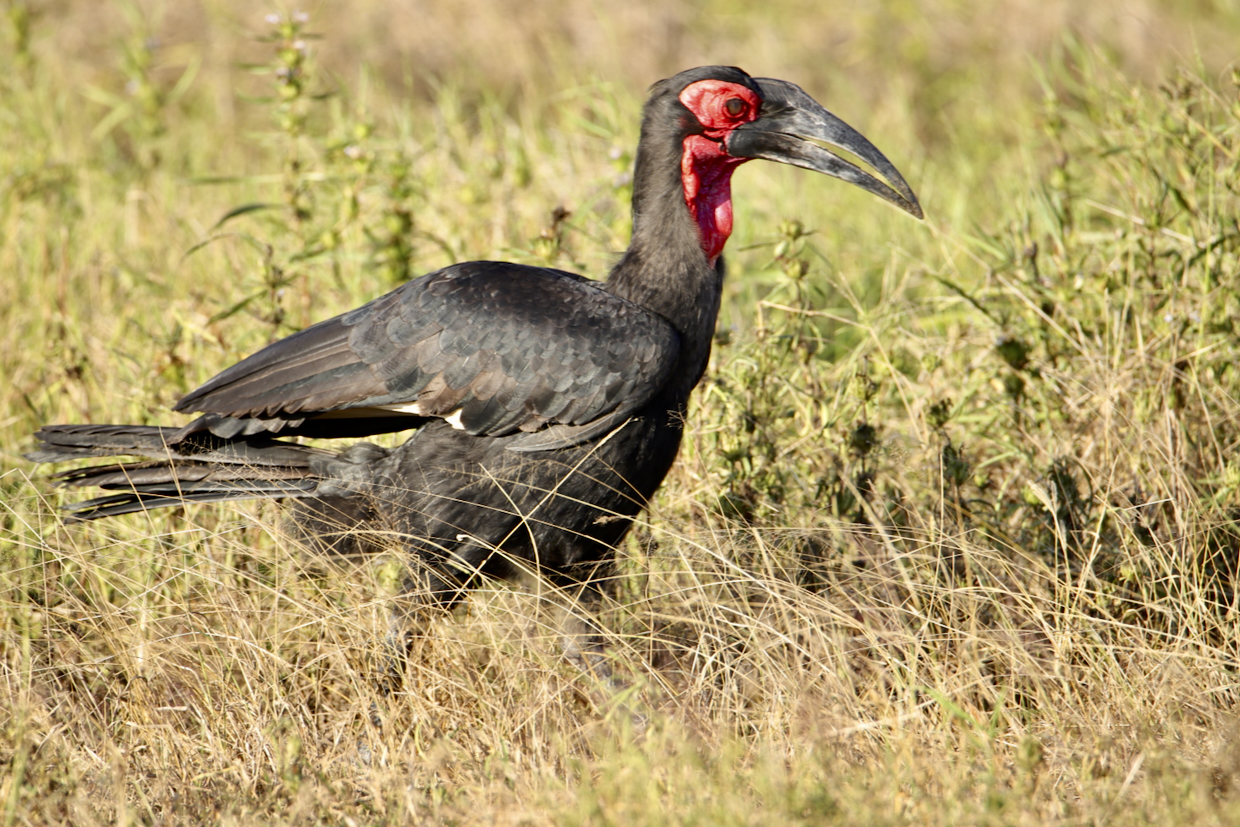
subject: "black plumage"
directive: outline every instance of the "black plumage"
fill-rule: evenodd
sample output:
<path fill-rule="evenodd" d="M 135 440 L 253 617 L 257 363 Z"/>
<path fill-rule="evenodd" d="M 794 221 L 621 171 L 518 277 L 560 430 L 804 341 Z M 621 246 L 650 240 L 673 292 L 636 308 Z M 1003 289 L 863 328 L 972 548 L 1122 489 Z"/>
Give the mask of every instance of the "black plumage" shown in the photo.
<path fill-rule="evenodd" d="M 915 195 L 892 165 L 870 143 L 790 83 L 750 77 L 731 67 L 701 67 L 657 83 L 646 106 L 635 167 L 632 243 L 603 283 L 561 271 L 496 262 L 460 263 L 423 276 L 361 307 L 278 341 L 225 371 L 177 402 L 176 411 L 202 414 L 184 428 L 46 425 L 31 460 L 51 462 L 84 457 L 131 456 L 141 461 L 80 468 L 56 476 L 63 486 L 99 486 L 114 493 L 68 507 L 68 521 L 86 520 L 174 504 L 260 497 L 291 499 L 293 524 L 324 547 L 353 552 L 398 545 L 411 558 L 409 596 L 420 605 L 451 606 L 478 575 L 505 577 L 531 565 L 555 583 L 593 591 L 612 559 L 614 547 L 660 484 L 677 456 L 689 396 L 705 371 L 720 301 L 723 269 L 719 255 L 731 227 L 730 176 L 737 164 L 755 157 L 781 161 L 846 179 L 921 217 Z M 360 442 L 338 453 L 296 444 L 290 437 L 359 437 L 409 429 L 414 434 L 395 450 Z M 891 186 L 830 153 L 820 143 L 842 147 L 871 165 Z"/>

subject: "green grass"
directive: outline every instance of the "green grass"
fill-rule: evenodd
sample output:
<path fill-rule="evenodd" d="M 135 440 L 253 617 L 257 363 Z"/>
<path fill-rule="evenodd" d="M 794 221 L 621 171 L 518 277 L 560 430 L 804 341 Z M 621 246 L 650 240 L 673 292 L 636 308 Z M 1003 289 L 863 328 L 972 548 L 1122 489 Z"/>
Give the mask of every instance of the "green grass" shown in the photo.
<path fill-rule="evenodd" d="M 768 4 L 583 6 L 542 0 L 514 19 L 481 0 L 408 9 L 377 0 L 266 22 L 246 4 L 33 4 L 7 0 L 0 64 L 0 480 L 0 816 L 5 824 L 183 823 L 846 824 L 1232 824 L 1240 817 L 1237 688 L 1240 442 L 1240 81 L 1231 69 L 1240 18 L 1225 4 L 1097 2 L 1083 12 L 1005 3 Z M 614 666 L 630 689 L 609 696 L 557 656 L 558 613 L 540 610 L 533 584 L 483 590 L 421 649 L 409 693 L 386 705 L 383 732 L 370 728 L 371 679 L 396 562 L 321 559 L 283 537 L 276 506 L 248 503 L 61 527 L 53 510 L 66 499 L 22 455 L 43 422 L 176 422 L 166 408 L 185 391 L 265 343 L 451 261 L 488 257 L 548 263 L 601 277 L 627 241 L 628 178 L 644 87 L 674 70 L 717 61 L 797 82 L 878 144 L 917 189 L 928 216 L 921 225 L 858 190 L 802 171 L 752 164 L 736 175 L 737 224 L 718 345 L 677 467 L 622 552 L 618 587 L 604 614 Z"/>

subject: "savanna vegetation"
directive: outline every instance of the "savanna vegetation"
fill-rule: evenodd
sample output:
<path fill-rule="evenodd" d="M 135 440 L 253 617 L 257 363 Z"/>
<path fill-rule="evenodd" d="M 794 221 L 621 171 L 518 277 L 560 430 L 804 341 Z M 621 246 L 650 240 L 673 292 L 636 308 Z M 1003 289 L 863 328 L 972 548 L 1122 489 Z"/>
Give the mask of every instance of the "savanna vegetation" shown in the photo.
<path fill-rule="evenodd" d="M 0 0 L 0 542 L 0 819 L 9 824 L 1222 824 L 1240 822 L 1240 602 L 1240 69 L 1240 12 L 1227 2 L 829 2 L 581 4 L 371 1 L 286 7 L 219 0 L 189 3 Z M 602 274 L 627 241 L 629 176 L 643 91 L 654 79 L 705 62 L 795 81 L 873 140 L 906 175 L 927 210 L 924 225 L 839 182 L 770 164 L 741 169 L 724 317 L 678 467 L 620 553 L 619 578 L 603 618 L 622 691 L 609 694 L 558 655 L 556 624 L 525 586 L 484 588 L 420 649 L 407 693 L 383 700 L 370 677 L 400 561 L 321 558 L 295 546 L 272 503 L 196 507 L 63 527 L 47 469 L 22 459 L 43 422 L 178 422 L 166 409 L 181 394 L 265 343 L 452 261 L 494 257 Z"/>

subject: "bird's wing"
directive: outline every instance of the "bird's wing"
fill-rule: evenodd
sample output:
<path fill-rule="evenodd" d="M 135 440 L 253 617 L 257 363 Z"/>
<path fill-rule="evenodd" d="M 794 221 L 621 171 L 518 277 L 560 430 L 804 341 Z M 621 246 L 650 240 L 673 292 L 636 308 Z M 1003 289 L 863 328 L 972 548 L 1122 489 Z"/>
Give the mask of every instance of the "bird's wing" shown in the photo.
<path fill-rule="evenodd" d="M 177 402 L 176 411 L 205 413 L 231 421 L 234 432 L 279 431 L 332 435 L 332 422 L 340 420 L 341 434 L 365 432 L 361 418 L 384 423 L 376 432 L 417 425 L 403 417 L 439 417 L 473 435 L 499 436 L 551 427 L 553 431 L 620 422 L 652 398 L 666 382 L 679 354 L 679 336 L 664 318 L 606 292 L 596 283 L 561 271 L 495 262 L 457 264 L 417 279 L 361 307 L 280 340 L 226 370 Z M 578 442 L 559 438 L 532 442 L 533 450 Z"/>

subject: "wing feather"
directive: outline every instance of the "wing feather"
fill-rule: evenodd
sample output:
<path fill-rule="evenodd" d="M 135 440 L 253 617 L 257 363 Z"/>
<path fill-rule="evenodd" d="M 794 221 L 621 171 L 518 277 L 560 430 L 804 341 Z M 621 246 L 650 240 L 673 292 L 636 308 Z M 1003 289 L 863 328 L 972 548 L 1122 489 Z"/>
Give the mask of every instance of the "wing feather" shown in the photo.
<path fill-rule="evenodd" d="M 679 354 L 679 336 L 664 318 L 608 293 L 604 286 L 561 271 L 494 262 L 455 265 L 422 277 L 357 309 L 315 325 L 271 345 L 225 371 L 179 401 L 176 410 L 219 415 L 203 418 L 216 426 L 223 420 L 262 420 L 261 429 L 292 432 L 310 422 L 318 435 L 329 417 L 346 411 L 354 433 L 360 418 L 372 417 L 388 431 L 394 428 L 393 408 L 412 417 L 410 427 L 426 416 L 449 417 L 472 435 L 499 436 L 551 426 L 561 429 L 546 445 L 570 444 L 574 433 L 593 433 L 590 423 L 620 421 L 653 398 L 668 380 Z"/>

